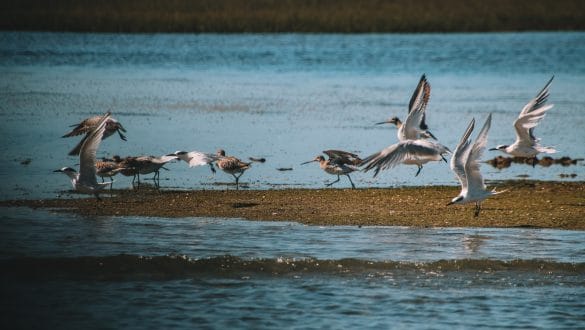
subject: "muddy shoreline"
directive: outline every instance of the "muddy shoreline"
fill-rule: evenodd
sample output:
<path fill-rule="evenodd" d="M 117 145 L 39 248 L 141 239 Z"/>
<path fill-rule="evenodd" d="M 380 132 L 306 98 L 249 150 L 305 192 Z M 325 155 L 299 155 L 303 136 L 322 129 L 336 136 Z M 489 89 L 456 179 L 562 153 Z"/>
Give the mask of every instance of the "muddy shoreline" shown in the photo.
<path fill-rule="evenodd" d="M 585 182 L 510 181 L 497 184 L 497 190 L 509 190 L 485 201 L 479 218 L 473 216 L 473 204 L 458 206 L 445 206 L 449 201 L 459 193 L 459 187 L 436 186 L 430 187 L 408 187 L 377 189 L 293 189 L 271 190 L 159 190 L 143 187 L 137 190 L 115 190 L 112 196 L 105 193 L 101 201 L 80 195 L 70 195 L 75 198 L 0 201 L 0 207 L 28 207 L 75 213 L 80 215 L 107 216 L 188 217 L 221 217 L 257 220 L 292 221 L 313 225 L 372 225 L 438 227 L 528 227 L 585 230 Z"/>

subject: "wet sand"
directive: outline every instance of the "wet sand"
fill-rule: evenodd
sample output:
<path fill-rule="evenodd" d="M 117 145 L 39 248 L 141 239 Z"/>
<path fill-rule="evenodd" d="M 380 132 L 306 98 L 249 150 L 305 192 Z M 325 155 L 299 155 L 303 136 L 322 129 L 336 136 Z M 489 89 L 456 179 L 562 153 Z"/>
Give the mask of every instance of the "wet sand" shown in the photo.
<path fill-rule="evenodd" d="M 313 225 L 372 225 L 438 227 L 528 227 L 585 230 L 585 182 L 560 182 L 510 181 L 496 184 L 498 190 L 509 190 L 484 201 L 480 217 L 474 217 L 474 204 L 445 206 L 449 201 L 459 193 L 459 188 L 442 186 L 375 189 L 328 189 L 235 190 L 231 187 L 227 190 L 198 190 L 184 191 L 155 189 L 144 186 L 137 190 L 114 190 L 113 196 L 104 193 L 101 201 L 76 194 L 71 198 L 1 201 L 0 206 L 5 207 L 20 206 L 55 210 L 59 212 L 71 212 L 83 215 L 118 216 L 185 217 L 222 217 L 258 220 L 293 221 Z"/>

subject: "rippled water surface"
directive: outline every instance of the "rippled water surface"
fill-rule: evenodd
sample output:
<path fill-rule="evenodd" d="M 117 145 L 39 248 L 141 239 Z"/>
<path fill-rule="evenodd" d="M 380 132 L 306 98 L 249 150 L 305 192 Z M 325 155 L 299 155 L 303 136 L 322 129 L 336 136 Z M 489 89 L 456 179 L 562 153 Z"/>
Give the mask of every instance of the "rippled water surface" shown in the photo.
<path fill-rule="evenodd" d="M 162 328 L 174 327 L 237 328 L 359 328 L 404 327 L 432 328 L 479 327 L 580 328 L 584 325 L 585 271 L 585 236 L 582 232 L 527 229 L 492 229 L 377 227 L 319 227 L 280 222 L 254 222 L 231 219 L 187 218 L 181 219 L 118 217 L 89 218 L 16 208 L 3 210 L 0 257 L 3 297 L 11 302 L 4 306 L 5 321 L 14 325 L 29 326 L 40 323 L 61 328 Z"/>
<path fill-rule="evenodd" d="M 410 96 L 421 74 L 426 73 L 433 90 L 426 117 L 433 132 L 443 144 L 453 148 L 472 116 L 481 123 L 490 112 L 494 116 L 489 138 L 490 147 L 514 141 L 512 123 L 523 106 L 555 74 L 549 101 L 555 105 L 535 131 L 544 144 L 558 148 L 557 156 L 584 157 L 585 125 L 585 33 L 424 34 L 372 35 L 209 35 L 167 34 L 147 35 L 30 33 L 0 32 L 0 181 L 0 199 L 68 197 L 69 182 L 52 171 L 63 166 L 77 166 L 78 158 L 65 156 L 78 140 L 60 138 L 74 122 L 109 110 L 127 127 L 127 143 L 112 135 L 100 145 L 99 156 L 160 155 L 180 150 L 214 151 L 219 147 L 239 157 L 266 157 L 266 163 L 256 164 L 240 179 L 249 189 L 318 188 L 331 179 L 314 164 L 299 166 L 326 149 L 342 149 L 367 155 L 397 141 L 395 128 L 372 125 L 396 114 L 403 119 Z M 30 209 L 0 208 L 0 326 L 4 328 L 58 328 L 62 329 L 115 328 L 254 328 L 378 329 L 383 328 L 542 328 L 582 329 L 585 325 L 585 240 L 584 232 L 516 228 L 508 229 L 306 226 L 294 223 L 198 218 L 83 217 Z M 399 185 L 457 185 L 446 163 L 428 164 L 417 178 L 413 167 L 401 166 L 373 179 L 370 174 L 356 173 L 352 176 L 358 187 L 383 187 Z M 209 168 L 188 168 L 182 163 L 171 163 L 161 174 L 161 188 L 232 189 L 230 177 L 222 173 L 210 178 Z M 575 175 L 567 180 L 583 180 L 585 166 L 533 167 L 516 165 L 500 171 L 483 164 L 482 171 L 490 184 L 507 179 L 561 180 L 561 175 Z M 131 188 L 130 178 L 116 177 L 115 188 Z M 485 152 L 484 159 L 495 157 L 497 153 Z"/>
<path fill-rule="evenodd" d="M 430 34 L 404 35 L 141 35 L 18 33 L 0 33 L 0 133 L 4 142 L 0 147 L 3 156 L 0 160 L 1 198 L 52 197 L 69 187 L 67 180 L 52 170 L 66 166 L 76 166 L 78 159 L 66 156 L 79 138 L 59 138 L 74 124 L 87 117 L 110 110 L 127 128 L 127 143 L 114 136 L 101 145 L 98 156 L 161 155 L 180 150 L 214 152 L 219 148 L 245 159 L 250 156 L 266 158 L 267 163 L 254 165 L 242 178 L 243 185 L 255 189 L 298 187 L 319 187 L 335 178 L 322 172 L 316 164 L 299 166 L 324 150 L 332 148 L 353 151 L 366 156 L 396 142 L 396 128 L 372 125 L 395 115 L 404 118 L 410 96 L 422 73 L 426 73 L 432 87 L 432 95 L 427 111 L 429 126 L 442 143 L 453 149 L 472 117 L 481 123 L 489 112 L 494 115 L 488 147 L 512 143 L 515 138 L 512 123 L 524 105 L 555 75 L 549 102 L 556 105 L 534 132 L 544 144 L 559 149 L 557 156 L 584 157 L 585 93 L 585 33 Z M 457 184 L 446 163 L 432 163 L 417 177 L 413 166 L 400 166 L 374 180 L 370 173 L 353 173 L 357 187 L 407 185 Z M 183 162 L 168 165 L 161 177 L 163 187 L 222 189 L 234 179 L 222 172 L 212 179 L 207 168 L 187 168 Z M 553 166 L 546 168 L 515 165 L 508 169 L 497 170 L 485 165 L 483 171 L 488 181 L 522 178 L 560 180 L 562 175 L 577 175 L 572 180 L 583 180 L 585 167 L 581 164 L 572 167 Z M 118 177 L 115 187 L 126 188 L 131 186 L 130 178 Z M 492 150 L 484 155 L 485 160 L 499 154 Z M 349 186 L 345 178 L 337 186 Z M 279 172 L 277 168 L 293 168 Z"/>

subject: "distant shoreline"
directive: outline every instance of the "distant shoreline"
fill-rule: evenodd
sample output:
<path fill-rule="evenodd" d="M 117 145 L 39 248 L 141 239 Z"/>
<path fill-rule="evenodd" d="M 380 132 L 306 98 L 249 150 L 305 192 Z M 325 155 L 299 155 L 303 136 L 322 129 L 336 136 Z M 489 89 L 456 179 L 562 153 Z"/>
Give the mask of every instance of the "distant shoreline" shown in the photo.
<path fill-rule="evenodd" d="M 578 0 L 487 0 L 483 1 L 453 0 L 282 0 L 111 0 L 94 1 L 86 0 L 21 0 L 0 2 L 0 30 L 11 31 L 109 32 L 138 33 L 161 33 L 168 32 L 191 33 L 372 33 L 477 32 L 559 31 L 585 31 L 585 2 Z"/>
<path fill-rule="evenodd" d="M 311 225 L 373 225 L 429 227 L 518 227 L 550 228 L 573 230 L 585 230 L 585 182 L 552 182 L 519 180 L 502 182 L 496 185 L 498 190 L 509 190 L 484 201 L 481 213 L 477 219 L 473 215 L 474 204 L 455 206 L 445 206 L 451 199 L 459 194 L 459 187 L 438 186 L 428 187 L 407 187 L 376 189 L 328 189 L 237 190 L 187 190 L 183 191 L 157 190 L 146 187 L 136 190 L 115 190 L 112 198 L 106 191 L 101 202 L 93 198 L 0 201 L 0 207 L 27 207 L 53 210 L 91 216 L 142 216 L 171 218 L 184 217 L 213 217 L 276 221 L 291 221 Z"/>

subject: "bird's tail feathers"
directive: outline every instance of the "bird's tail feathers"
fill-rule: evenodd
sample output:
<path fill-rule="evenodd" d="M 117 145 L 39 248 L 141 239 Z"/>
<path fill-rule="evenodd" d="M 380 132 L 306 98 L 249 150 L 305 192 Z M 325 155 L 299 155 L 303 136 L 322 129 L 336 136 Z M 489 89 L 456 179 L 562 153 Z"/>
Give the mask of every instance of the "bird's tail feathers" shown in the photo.
<path fill-rule="evenodd" d="M 111 180 L 111 181 L 100 183 L 98 183 L 99 190 L 104 189 L 104 188 L 113 184 L 115 180 Z"/>
<path fill-rule="evenodd" d="M 494 196 L 495 195 L 507 192 L 511 189 L 500 190 L 502 191 L 496 191 L 496 188 L 494 188 L 494 190 L 493 188 L 491 192 Z"/>
<path fill-rule="evenodd" d="M 555 153 L 558 151 L 552 147 L 545 147 L 539 146 L 536 148 L 539 152 L 543 153 L 552 154 L 550 153 Z"/>

